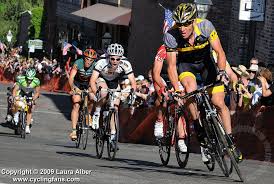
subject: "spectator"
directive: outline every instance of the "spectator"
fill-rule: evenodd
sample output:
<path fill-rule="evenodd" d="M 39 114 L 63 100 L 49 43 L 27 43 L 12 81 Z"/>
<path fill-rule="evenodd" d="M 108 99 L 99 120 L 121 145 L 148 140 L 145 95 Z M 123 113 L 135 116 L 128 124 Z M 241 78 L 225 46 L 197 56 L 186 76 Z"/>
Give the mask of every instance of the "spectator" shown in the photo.
<path fill-rule="evenodd" d="M 252 95 L 248 90 L 249 78 L 249 74 L 247 71 L 246 67 L 242 65 L 237 66 L 239 67 L 232 67 L 232 68 L 238 76 L 239 78 L 239 82 L 235 85 L 236 89 L 235 89 L 238 95 L 237 103 L 238 101 L 238 107 L 242 110 L 247 111 L 250 107 Z"/>
<path fill-rule="evenodd" d="M 258 65 L 259 62 L 257 58 L 255 57 L 253 57 L 250 61 L 250 66 L 253 65 Z"/>

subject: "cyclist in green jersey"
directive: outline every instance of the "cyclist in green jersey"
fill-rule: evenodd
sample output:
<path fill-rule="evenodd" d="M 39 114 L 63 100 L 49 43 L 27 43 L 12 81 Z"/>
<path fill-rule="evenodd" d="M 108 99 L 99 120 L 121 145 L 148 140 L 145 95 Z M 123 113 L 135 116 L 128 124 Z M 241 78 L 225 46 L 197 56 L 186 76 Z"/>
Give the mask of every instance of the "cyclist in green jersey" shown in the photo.
<path fill-rule="evenodd" d="M 40 93 L 40 81 L 39 79 L 35 77 L 36 73 L 35 69 L 34 69 L 30 68 L 32 69 L 27 69 L 25 75 L 20 75 L 16 78 L 16 82 L 13 89 L 12 94 L 14 106 L 13 108 L 14 112 L 14 121 L 16 125 L 18 123 L 19 115 L 18 108 L 19 104 L 19 100 L 20 96 L 29 95 L 33 96 L 32 97 L 32 102 L 29 106 L 27 114 L 27 120 L 26 133 L 29 134 L 30 132 L 30 127 L 32 116 L 33 105 L 35 105 L 36 101 L 39 97 Z"/>

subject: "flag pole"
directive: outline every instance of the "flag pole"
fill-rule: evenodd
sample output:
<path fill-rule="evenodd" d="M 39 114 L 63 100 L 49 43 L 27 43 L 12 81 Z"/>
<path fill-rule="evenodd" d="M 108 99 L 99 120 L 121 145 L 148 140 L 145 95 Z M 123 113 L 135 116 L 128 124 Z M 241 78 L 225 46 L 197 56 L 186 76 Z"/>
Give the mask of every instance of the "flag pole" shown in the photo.
<path fill-rule="evenodd" d="M 165 10 L 167 9 L 160 3 L 157 4 Z"/>

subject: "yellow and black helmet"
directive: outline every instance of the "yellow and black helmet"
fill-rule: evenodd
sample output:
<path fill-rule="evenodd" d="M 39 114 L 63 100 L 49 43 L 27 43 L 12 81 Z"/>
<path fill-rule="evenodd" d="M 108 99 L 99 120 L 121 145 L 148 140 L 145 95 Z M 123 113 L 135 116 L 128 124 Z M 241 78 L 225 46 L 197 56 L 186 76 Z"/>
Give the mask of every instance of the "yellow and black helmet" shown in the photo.
<path fill-rule="evenodd" d="M 181 4 L 177 6 L 175 10 L 173 12 L 173 17 L 172 15 L 173 20 L 177 23 L 183 24 L 189 21 L 191 21 L 197 18 L 197 9 L 195 4 L 191 3 L 181 3 Z"/>

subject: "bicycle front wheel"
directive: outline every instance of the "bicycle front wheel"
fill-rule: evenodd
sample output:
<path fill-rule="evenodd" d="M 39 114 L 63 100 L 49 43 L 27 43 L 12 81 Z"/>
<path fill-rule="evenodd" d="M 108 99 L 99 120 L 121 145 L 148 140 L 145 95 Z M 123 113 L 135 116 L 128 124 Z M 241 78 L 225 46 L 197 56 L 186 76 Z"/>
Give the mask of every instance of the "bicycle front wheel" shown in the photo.
<path fill-rule="evenodd" d="M 24 111 L 21 111 L 19 115 L 19 120 L 20 132 L 21 138 L 25 139 L 26 135 L 26 129 L 25 131 L 26 127 L 26 115 Z"/>
<path fill-rule="evenodd" d="M 119 129 L 119 125 L 118 112 L 116 111 L 110 111 L 108 117 L 108 121 L 107 126 L 108 124 L 108 129 L 107 146 L 108 156 L 109 160 L 113 160 L 115 157 L 118 150 L 118 145 Z M 116 135 L 115 138 L 111 139 L 111 127 L 110 129 L 111 120 L 115 121 L 114 122 Z"/>
<path fill-rule="evenodd" d="M 185 168 L 187 164 L 189 156 L 190 150 L 190 137 L 189 128 L 189 124 L 186 119 L 182 116 L 180 121 L 174 120 L 178 122 L 175 123 L 175 151 L 176 157 L 178 164 L 181 168 Z M 185 152 L 180 151 L 179 144 L 178 146 L 178 141 L 180 140 L 179 136 L 178 123 L 181 123 L 181 127 L 182 125 L 184 128 L 185 134 L 184 141 L 187 148 L 187 151 Z"/>
<path fill-rule="evenodd" d="M 95 131 L 95 138 L 96 150 L 96 154 L 97 158 L 101 158 L 103 154 L 106 134 L 106 126 L 107 122 L 105 122 L 106 120 L 106 118 L 100 118 L 99 123 L 99 129 Z"/>
<path fill-rule="evenodd" d="M 167 126 L 166 131 L 164 131 L 164 137 L 156 140 L 159 148 L 159 153 L 161 161 L 164 167 L 165 166 L 169 163 L 171 149 L 174 126 L 174 122 L 172 117 L 171 116 L 171 112 L 170 107 L 168 104 L 166 112 L 163 115 L 163 126 Z"/>
<path fill-rule="evenodd" d="M 82 131 L 82 119 L 83 117 L 81 112 L 80 112 L 76 128 L 76 132 L 77 138 L 75 142 L 76 144 L 76 148 L 79 148 L 81 143 Z"/>
<path fill-rule="evenodd" d="M 244 181 L 244 179 L 242 175 L 237 162 L 234 156 L 234 155 L 229 147 L 227 140 L 225 137 L 226 134 L 225 133 L 223 128 L 222 127 L 221 123 L 218 119 L 217 117 L 213 117 L 212 119 L 221 143 L 222 143 L 224 147 L 224 151 L 223 149 L 225 155 L 223 155 L 223 160 L 226 165 L 231 164 L 230 167 L 230 169 L 227 168 L 228 175 L 229 173 L 230 175 L 232 171 L 232 167 L 234 167 L 236 171 L 237 174 L 242 182 Z"/>
<path fill-rule="evenodd" d="M 81 123 L 82 125 L 82 133 L 81 137 L 82 149 L 85 150 L 87 146 L 89 131 L 89 114 L 87 108 L 86 108 L 82 114 L 83 115 Z"/>

